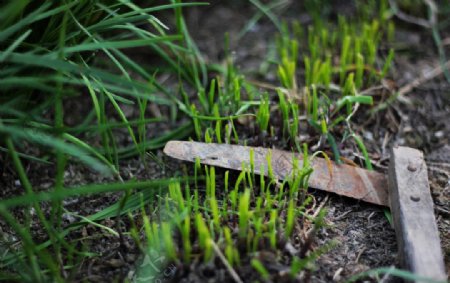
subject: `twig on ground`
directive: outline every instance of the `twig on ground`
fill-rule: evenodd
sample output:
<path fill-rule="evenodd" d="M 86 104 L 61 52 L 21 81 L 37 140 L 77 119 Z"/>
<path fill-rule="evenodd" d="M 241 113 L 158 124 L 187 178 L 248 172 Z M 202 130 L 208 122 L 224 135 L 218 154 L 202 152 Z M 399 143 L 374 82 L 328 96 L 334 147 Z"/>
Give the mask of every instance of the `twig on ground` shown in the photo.
<path fill-rule="evenodd" d="M 384 274 L 384 275 L 379 282 L 382 283 L 389 282 L 391 277 L 391 274 L 388 272 Z M 390 270 L 394 270 L 395 268 L 396 267 L 392 265 L 390 268 Z"/>
<path fill-rule="evenodd" d="M 213 240 L 209 241 L 211 242 L 213 248 L 218 256 L 225 266 L 227 270 L 230 274 L 234 281 L 238 283 L 243 283 L 242 279 L 241 279 L 237 273 L 229 263 L 223 254 L 220 249 L 217 245 Z"/>
<path fill-rule="evenodd" d="M 365 95 L 374 96 L 378 94 L 380 90 L 387 89 L 386 86 L 382 85 L 377 85 L 361 91 L 359 94 L 360 95 Z"/>
<path fill-rule="evenodd" d="M 370 160 L 370 162 L 372 165 L 377 167 L 381 169 L 387 170 L 389 168 L 386 166 L 380 165 L 378 161 L 376 162 L 372 160 Z M 358 153 L 354 152 L 353 151 L 352 155 L 358 158 L 358 159 L 365 160 L 365 157 L 362 155 Z"/>
<path fill-rule="evenodd" d="M 325 205 L 329 198 L 329 195 L 327 194 L 324 199 L 316 210 L 313 215 L 313 218 L 317 217 L 320 212 Z"/>
<path fill-rule="evenodd" d="M 442 45 L 445 46 L 450 45 L 450 37 L 448 37 L 442 40 Z"/>
<path fill-rule="evenodd" d="M 249 79 L 247 79 L 247 82 L 255 86 L 260 87 L 262 88 L 272 90 L 276 90 L 280 88 L 272 84 L 255 80 Z"/>
<path fill-rule="evenodd" d="M 438 66 L 432 70 L 423 74 L 411 82 L 400 88 L 398 92 L 398 98 L 403 97 L 408 93 L 418 86 L 430 80 L 431 80 L 440 75 L 444 72 L 444 68 L 450 68 L 450 60 L 443 65 L 444 66 L 440 65 Z"/>
<path fill-rule="evenodd" d="M 440 59 L 441 67 L 442 68 L 441 73 L 443 72 L 446 78 L 450 83 L 450 73 L 448 70 L 449 68 L 447 64 L 444 64 L 445 60 L 445 52 L 443 47 L 444 45 L 440 37 L 438 27 L 438 8 L 436 4 L 433 0 L 424 0 L 424 2 L 428 7 L 429 12 L 428 20 L 411 16 L 404 13 L 399 9 L 395 0 L 389 0 L 390 7 L 393 12 L 395 16 L 404 21 L 424 27 L 432 31 L 433 38 L 437 47 Z M 401 96 L 398 97 L 401 98 Z"/>
<path fill-rule="evenodd" d="M 349 213 L 353 212 L 353 210 L 351 209 L 347 211 L 346 211 L 340 215 L 334 218 L 333 221 L 339 221 L 345 218 Z"/>
<path fill-rule="evenodd" d="M 314 240 L 314 238 L 317 232 L 317 228 L 314 224 L 305 234 L 305 240 L 303 245 L 299 253 L 300 257 L 303 258 L 305 257 L 307 252 L 310 250 Z M 312 217 L 316 218 L 322 209 L 325 205 L 329 198 L 329 195 L 326 195 L 324 199 L 317 208 L 314 213 Z"/>
<path fill-rule="evenodd" d="M 448 176 L 446 177 L 450 177 L 450 171 L 445 169 L 439 168 L 441 167 L 429 165 L 428 169 L 431 171 L 432 171 Z M 445 166 L 445 163 L 442 163 L 442 166 L 440 163 L 439 165 L 443 167 Z M 429 162 L 426 163 L 429 164 Z"/>
<path fill-rule="evenodd" d="M 396 16 L 400 19 L 406 22 L 417 25 L 427 28 L 431 28 L 431 24 L 429 21 L 409 15 L 403 12 L 399 9 L 395 0 L 389 0 L 390 7 L 394 14 Z"/>
<path fill-rule="evenodd" d="M 340 281 L 341 277 L 340 275 L 344 270 L 341 266 L 334 274 L 332 279 L 333 279 L 334 282 Z"/>
<path fill-rule="evenodd" d="M 432 0 L 424 0 L 425 4 L 429 7 L 430 11 L 429 15 L 429 19 L 428 21 L 431 28 L 437 24 L 437 17 L 438 9 L 436 3 Z"/>
<path fill-rule="evenodd" d="M 439 213 L 444 214 L 447 216 L 450 216 L 450 211 L 438 206 L 435 206 L 435 210 Z"/>
<path fill-rule="evenodd" d="M 357 258 L 356 256 L 355 263 L 357 264 L 359 262 L 360 258 L 364 252 L 365 250 L 366 252 L 366 247 L 363 247 L 358 253 Z"/>

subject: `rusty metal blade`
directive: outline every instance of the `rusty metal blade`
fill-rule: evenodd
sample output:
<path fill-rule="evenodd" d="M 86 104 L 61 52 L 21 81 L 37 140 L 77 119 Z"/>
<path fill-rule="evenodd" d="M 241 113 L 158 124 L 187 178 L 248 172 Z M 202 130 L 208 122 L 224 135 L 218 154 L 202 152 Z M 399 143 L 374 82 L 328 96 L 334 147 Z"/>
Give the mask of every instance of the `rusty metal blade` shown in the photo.
<path fill-rule="evenodd" d="M 169 156 L 182 160 L 194 162 L 198 157 L 203 164 L 237 170 L 242 170 L 242 163 L 249 167 L 250 159 L 250 150 L 253 149 L 254 153 L 254 161 L 255 173 L 267 175 L 267 156 L 271 150 L 271 163 L 274 175 L 279 179 L 283 179 L 289 176 L 293 167 L 292 161 L 295 153 L 274 149 L 270 149 L 259 147 L 250 147 L 237 145 L 219 144 L 179 141 L 170 141 L 165 145 L 164 152 Z M 318 189 L 357 199 L 378 205 L 389 206 L 388 195 L 387 179 L 385 175 L 374 171 L 370 171 L 360 168 L 347 165 L 338 165 L 332 162 L 331 167 L 325 159 L 316 157 L 311 163 L 314 170 L 309 181 L 310 188 Z M 299 158 L 299 165 L 302 166 L 302 154 L 295 154 L 295 157 Z M 260 172 L 261 165 L 265 166 L 264 172 Z M 332 168 L 332 174 L 328 171 Z"/>

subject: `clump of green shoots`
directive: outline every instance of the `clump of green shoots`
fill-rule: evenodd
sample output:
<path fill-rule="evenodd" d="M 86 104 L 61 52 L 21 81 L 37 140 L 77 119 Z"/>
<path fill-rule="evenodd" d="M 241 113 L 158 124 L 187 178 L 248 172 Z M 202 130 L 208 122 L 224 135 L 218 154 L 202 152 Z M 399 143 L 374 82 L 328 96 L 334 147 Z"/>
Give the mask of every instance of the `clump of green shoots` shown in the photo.
<path fill-rule="evenodd" d="M 267 133 L 268 131 L 270 116 L 270 105 L 269 98 L 268 94 L 266 94 L 262 96 L 257 114 L 256 113 L 256 117 L 259 127 L 260 131 L 263 133 Z"/>
<path fill-rule="evenodd" d="M 181 110 L 191 117 L 194 125 L 195 135 L 198 140 L 205 140 L 206 142 L 231 143 L 232 137 L 237 143 L 239 139 L 235 129 L 233 120 L 239 118 L 248 108 L 254 104 L 252 101 L 250 102 L 241 101 L 241 92 L 244 92 L 244 89 L 249 87 L 246 81 L 234 71 L 228 73 L 228 77 L 224 82 L 219 78 L 212 80 L 207 91 L 202 88 L 197 92 L 198 103 L 191 103 L 189 98 L 184 93 L 185 101 L 183 104 L 179 104 Z M 188 108 L 186 105 L 190 105 Z"/>
<path fill-rule="evenodd" d="M 323 147 L 325 142 L 331 147 L 336 162 L 340 162 L 340 157 L 335 130 L 343 124 L 345 128 L 343 143 L 349 137 L 355 138 L 357 145 L 361 150 L 366 158 L 366 167 L 371 168 L 366 151 L 361 139 L 353 131 L 351 127 L 351 119 L 361 104 L 372 105 L 373 101 L 372 96 L 360 94 L 363 90 L 380 83 L 388 73 L 394 57 L 394 51 L 390 49 L 384 60 L 380 59 L 380 47 L 382 39 L 392 39 L 393 27 L 386 15 L 388 8 L 386 1 L 382 1 L 378 4 L 379 9 L 371 9 L 378 12 L 369 17 L 367 5 L 358 5 L 358 9 L 365 11 L 361 19 L 351 19 L 339 17 L 337 26 L 330 25 L 316 19 L 311 26 L 304 28 L 297 22 L 293 22 L 290 29 L 285 25 L 277 43 L 277 49 L 279 57 L 278 76 L 283 88 L 278 91 L 279 105 L 282 121 L 282 136 L 295 142 L 298 137 L 298 115 L 305 115 L 309 127 L 317 131 L 320 137 L 318 146 Z M 298 86 L 295 72 L 299 50 L 303 51 L 304 77 L 303 89 Z M 317 10 L 316 17 L 322 13 Z M 314 9 L 314 4 L 308 9 Z M 296 42 L 305 43 L 300 45 Z M 303 114 L 299 113 L 299 108 Z"/>
<path fill-rule="evenodd" d="M 280 79 L 281 83 L 284 88 L 289 89 L 296 90 L 297 88 L 296 72 L 297 66 L 299 45 L 297 39 L 292 39 L 285 35 L 288 33 L 287 26 L 283 24 L 283 35 L 278 38 L 277 43 L 277 49 L 279 53 L 280 59 L 280 63 L 278 66 L 278 75 Z"/>
<path fill-rule="evenodd" d="M 251 153 L 250 164 L 243 164 L 242 171 L 236 179 L 234 185 L 230 184 L 229 171 L 224 172 L 224 188 L 217 191 L 216 172 L 214 167 L 195 165 L 197 177 L 201 170 L 205 174 L 204 182 L 196 181 L 197 185 L 193 187 L 188 183 L 184 184 L 185 190 L 178 184 L 169 185 L 169 194 L 164 198 L 165 208 L 164 214 L 169 219 L 178 219 L 171 224 L 171 233 L 168 232 L 168 224 L 158 223 L 157 219 L 145 225 L 152 227 L 161 227 L 159 231 L 160 236 L 156 236 L 154 230 L 147 228 L 145 232 L 147 239 L 159 239 L 155 246 L 165 248 L 169 262 L 178 262 L 178 264 L 190 264 L 194 259 L 194 255 L 201 255 L 203 262 L 208 262 L 217 256 L 214 245 L 218 246 L 229 264 L 236 268 L 244 261 L 250 262 L 252 267 L 259 273 L 261 277 L 266 279 L 272 276 L 256 256 L 258 251 L 270 249 L 279 254 L 278 248 L 284 241 L 289 241 L 297 228 L 303 225 L 301 221 L 311 221 L 306 213 L 306 209 L 311 199 L 306 193 L 308 179 L 312 171 L 309 162 L 306 158 L 303 162 L 293 155 L 294 168 L 290 176 L 281 184 L 273 178 L 272 160 L 269 154 L 267 166 L 262 165 L 260 169 L 268 175 L 268 179 L 263 176 L 256 178 L 255 173 L 254 157 Z M 309 264 L 295 269 L 297 273 L 291 273 L 295 277 L 301 271 L 311 266 L 312 260 L 304 260 L 305 256 L 297 256 Z M 203 186 L 199 183 L 204 183 L 204 195 L 200 197 L 198 190 Z M 180 240 L 168 240 L 168 234 Z M 304 150 L 308 159 L 306 144 Z M 144 218 L 144 223 L 148 223 L 148 218 Z M 316 221 L 317 226 L 324 222 Z"/>

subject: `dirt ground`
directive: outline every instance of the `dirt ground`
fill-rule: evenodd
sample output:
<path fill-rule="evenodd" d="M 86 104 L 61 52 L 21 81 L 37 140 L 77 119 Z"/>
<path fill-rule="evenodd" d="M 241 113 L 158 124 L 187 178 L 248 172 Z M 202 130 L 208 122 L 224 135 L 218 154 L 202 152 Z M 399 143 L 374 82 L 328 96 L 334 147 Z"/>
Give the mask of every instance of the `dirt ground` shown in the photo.
<path fill-rule="evenodd" d="M 450 271 L 450 148 L 449 144 L 450 130 L 450 84 L 442 76 L 421 85 L 387 108 L 372 116 L 368 113 L 358 113 L 355 124 L 360 128 L 369 152 L 377 170 L 385 172 L 388 164 L 389 148 L 394 145 L 403 145 L 417 148 L 424 151 L 428 167 L 429 177 L 447 270 Z M 311 190 L 319 204 L 326 201 L 324 205 L 327 210 L 326 222 L 329 226 L 320 231 L 315 245 L 319 246 L 330 239 L 336 239 L 339 245 L 318 259 L 315 272 L 311 273 L 311 282 L 324 282 L 341 281 L 356 273 L 378 267 L 398 266 L 395 234 L 386 217 L 383 208 L 342 197 Z M 247 77 L 270 83 L 277 83 L 273 72 L 262 74 L 255 73 L 266 58 L 268 46 L 273 39 L 276 30 L 267 19 L 263 19 L 237 42 L 237 35 L 256 11 L 250 8 L 242 8 L 238 1 L 221 2 L 200 8 L 190 8 L 187 14 L 187 22 L 193 37 L 208 61 L 217 63 L 223 60 L 225 31 L 230 34 L 232 51 L 237 66 Z M 406 25 L 400 25 L 397 29 L 397 39 L 409 47 L 396 55 L 392 81 L 395 87 L 401 87 L 438 65 L 437 52 L 429 31 Z M 100 282 L 108 278 L 127 278 L 139 259 L 139 252 L 131 241 L 121 242 L 114 238 L 92 239 L 91 245 L 97 247 L 96 251 L 105 255 L 101 258 L 83 263 L 78 279 Z M 137 157 L 122 163 L 122 175 L 128 178 L 151 179 L 169 176 L 191 165 L 176 162 L 164 156 L 158 149 L 154 154 L 167 165 L 162 166 L 150 159 L 146 169 Z M 175 282 L 224 282 L 230 279 L 224 267 L 220 265 L 199 265 L 179 270 L 171 280 Z M 107 194 L 101 197 L 79 198 L 67 201 L 67 209 L 86 215 L 94 213 L 118 200 L 121 196 L 117 194 Z M 77 185 L 93 182 L 102 182 L 98 175 L 71 164 L 67 171 L 67 185 Z M 38 187 L 45 189 L 51 186 L 53 171 L 41 164 L 39 168 L 29 168 L 32 181 Z M 12 170 L 6 165 L 2 170 L 0 198 L 11 197 L 17 190 L 17 178 L 9 174 Z M 306 25 L 311 19 L 295 6 L 283 13 L 287 18 L 296 18 Z M 344 156 L 359 163 L 361 158 L 350 148 L 343 148 Z M 97 228 L 89 226 L 78 233 L 90 236 L 100 232 Z M 239 273 L 249 275 L 248 279 L 253 278 L 251 266 L 237 267 Z M 116 228 L 115 219 L 102 224 Z M 0 224 L 0 228 L 8 236 L 8 228 Z M 280 270 L 280 266 L 272 266 L 273 272 Z M 449 32 L 440 36 L 444 38 L 450 36 Z M 74 220 L 69 217 L 64 220 L 68 223 Z M 0 160 L 8 158 L 2 153 Z M 395 281 L 390 278 L 385 278 L 386 282 Z"/>
<path fill-rule="evenodd" d="M 410 146 L 424 151 L 428 165 L 430 186 L 435 204 L 435 211 L 447 268 L 450 272 L 450 148 L 449 144 L 450 130 L 450 84 L 441 76 L 437 79 L 426 82 L 407 94 L 407 99 L 395 102 L 387 109 L 374 116 L 364 113 L 359 113 L 355 124 L 360 126 L 367 146 L 373 160 L 377 162 L 377 170 L 385 172 L 388 166 L 389 148 L 394 145 Z M 326 220 L 331 227 L 320 232 L 318 246 L 331 238 L 337 239 L 340 245 L 318 259 L 316 272 L 311 276 L 312 282 L 321 282 L 340 281 L 355 273 L 378 267 L 398 266 L 395 233 L 385 216 L 382 208 L 331 194 L 325 206 L 328 211 Z M 224 5 L 216 4 L 204 9 L 195 9 L 189 14 L 188 23 L 201 50 L 208 55 L 207 59 L 214 61 L 220 60 L 223 49 L 223 35 L 226 30 L 232 39 L 238 34 L 252 15 L 251 9 L 239 9 L 237 4 Z M 396 57 L 392 80 L 398 89 L 439 65 L 436 48 L 428 32 L 406 25 L 397 25 L 396 40 L 408 46 L 407 50 L 398 52 Z M 275 31 L 274 26 L 266 20 L 262 20 L 243 37 L 231 47 L 238 66 L 244 73 L 257 70 L 267 53 L 268 47 Z M 288 11 L 283 11 L 283 17 L 299 20 L 306 25 L 311 19 L 295 5 Z M 276 79 L 273 73 L 259 74 L 258 79 L 265 82 L 272 82 Z M 343 151 L 346 157 L 356 161 L 361 161 L 350 148 Z M 351 13 L 351 8 L 344 8 L 337 3 L 338 13 Z M 323 200 L 323 193 L 313 192 L 319 201 Z M 384 282 L 391 280 L 387 277 Z"/>

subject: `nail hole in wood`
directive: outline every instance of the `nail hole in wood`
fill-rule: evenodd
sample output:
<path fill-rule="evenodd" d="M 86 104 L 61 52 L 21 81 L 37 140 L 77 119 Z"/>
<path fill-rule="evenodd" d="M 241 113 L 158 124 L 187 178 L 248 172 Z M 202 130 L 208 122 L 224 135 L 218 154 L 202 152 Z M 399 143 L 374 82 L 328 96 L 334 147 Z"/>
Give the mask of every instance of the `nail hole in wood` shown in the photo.
<path fill-rule="evenodd" d="M 420 197 L 418 196 L 410 196 L 410 199 L 415 202 L 416 202 L 420 201 Z"/>
<path fill-rule="evenodd" d="M 417 170 L 417 166 L 413 163 L 409 163 L 408 167 L 406 168 L 410 171 L 413 172 Z"/>

